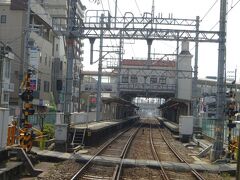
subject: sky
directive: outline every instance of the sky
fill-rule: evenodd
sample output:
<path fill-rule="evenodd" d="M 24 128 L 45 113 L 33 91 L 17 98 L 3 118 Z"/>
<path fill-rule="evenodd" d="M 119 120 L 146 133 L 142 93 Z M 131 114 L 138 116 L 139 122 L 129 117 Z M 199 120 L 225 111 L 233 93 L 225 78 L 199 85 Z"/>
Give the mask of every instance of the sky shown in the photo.
<path fill-rule="evenodd" d="M 161 13 L 163 17 L 168 18 L 170 13 L 175 18 L 195 19 L 199 15 L 201 20 L 200 26 L 200 30 L 204 30 L 208 31 L 213 30 L 219 31 L 219 24 L 220 4 L 220 0 L 155 0 L 155 14 Z M 238 70 L 237 81 L 240 81 L 240 62 L 239 58 L 240 26 L 240 22 L 238 18 L 240 17 L 240 5 L 239 0 L 228 0 L 227 29 L 227 40 L 226 45 L 227 49 L 226 58 L 226 64 L 227 78 L 234 75 L 232 72 L 236 69 Z M 199 61 L 198 65 L 199 69 L 198 74 L 199 79 L 208 76 L 217 76 L 218 56 L 218 43 L 199 43 Z M 126 12 L 132 12 L 135 17 L 141 17 L 144 12 L 151 12 L 152 8 L 152 0 L 118 0 L 118 8 L 117 17 L 121 16 Z M 124 45 L 124 52 L 123 59 L 134 57 L 147 59 L 147 45 L 146 41 L 131 41 Z M 82 0 L 82 3 L 86 6 L 87 10 L 110 10 L 110 14 L 114 17 L 115 1 L 117 0 L 99 0 L 99 3 L 95 3 L 94 0 Z M 152 47 L 152 52 L 165 53 L 173 53 L 176 49 L 176 42 L 162 41 L 154 41 Z M 84 46 L 84 70 L 97 70 L 97 63 L 91 66 L 89 62 L 90 51 L 89 41 L 85 39 Z M 95 41 L 94 48 L 95 52 L 93 57 L 95 62 L 98 58 L 99 41 Z M 194 67 L 194 43 L 190 43 L 191 54 L 193 55 L 192 67 Z M 110 44 L 117 44 L 114 40 Z M 103 41 L 105 44 L 110 42 Z"/>

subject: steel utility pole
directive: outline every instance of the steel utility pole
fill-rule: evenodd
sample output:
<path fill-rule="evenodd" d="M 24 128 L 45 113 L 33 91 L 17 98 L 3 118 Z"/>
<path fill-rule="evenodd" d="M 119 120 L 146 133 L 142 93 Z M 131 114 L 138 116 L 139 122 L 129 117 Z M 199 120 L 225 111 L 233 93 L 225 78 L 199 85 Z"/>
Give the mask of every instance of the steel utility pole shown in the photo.
<path fill-rule="evenodd" d="M 96 104 L 97 102 L 96 111 L 96 120 L 97 122 L 102 118 L 100 118 L 101 102 L 101 93 L 102 89 L 101 85 L 102 73 L 102 60 L 103 56 L 102 58 L 103 42 L 103 30 L 104 18 L 104 14 L 101 14 L 100 21 L 101 26 L 100 29 L 101 27 L 100 34 L 100 46 L 99 59 L 98 74 L 97 91 L 97 100 Z"/>
<path fill-rule="evenodd" d="M 77 0 L 69 0 L 68 3 L 68 12 L 67 31 L 66 43 L 67 49 L 67 67 L 66 82 L 65 95 L 64 114 L 64 121 L 69 124 L 70 118 L 71 109 L 72 97 L 73 76 L 73 69 L 74 47 L 74 41 L 75 37 L 72 33 L 75 21 L 74 22 L 76 12 Z"/>
<path fill-rule="evenodd" d="M 115 29 L 116 27 L 116 20 L 117 18 L 116 19 L 117 15 L 117 4 L 118 4 L 117 0 L 115 0 Z"/>
<path fill-rule="evenodd" d="M 227 4 L 227 0 L 221 0 L 220 11 L 220 19 L 219 36 L 219 40 L 218 61 L 218 67 L 217 88 L 217 107 L 215 129 L 215 139 L 216 139 L 213 145 L 213 147 L 211 155 L 211 160 L 214 161 L 217 159 L 220 159 L 223 152 L 224 132 L 224 127 L 225 115 L 224 111 L 225 107 L 225 102 L 226 90 L 225 83 L 226 79 L 225 75 L 226 55 L 226 20 Z"/>
<path fill-rule="evenodd" d="M 121 75 L 122 61 L 122 51 L 123 41 L 121 37 L 122 35 L 122 31 L 120 31 L 119 48 L 118 67 L 119 65 L 118 72 L 118 77 L 117 82 L 118 80 L 117 85 L 117 97 L 120 97 L 120 89 Z"/>
<path fill-rule="evenodd" d="M 193 84 L 192 91 L 192 95 L 193 99 L 192 97 L 193 103 L 193 111 L 194 125 L 198 133 L 200 127 L 198 115 L 197 102 L 198 101 L 197 98 L 197 88 L 198 72 L 198 53 L 199 41 L 198 43 L 199 35 L 199 16 L 197 16 L 196 19 L 196 33 L 195 50 L 195 55 L 194 72 Z"/>

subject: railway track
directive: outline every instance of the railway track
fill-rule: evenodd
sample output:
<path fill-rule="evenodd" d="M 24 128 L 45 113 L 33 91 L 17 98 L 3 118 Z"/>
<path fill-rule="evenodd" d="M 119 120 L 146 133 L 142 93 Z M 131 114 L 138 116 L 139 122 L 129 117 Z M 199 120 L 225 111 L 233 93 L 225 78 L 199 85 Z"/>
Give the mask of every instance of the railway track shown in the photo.
<path fill-rule="evenodd" d="M 205 180 L 205 178 L 193 168 L 190 165 L 185 159 L 171 143 L 166 138 L 164 134 L 163 129 L 162 129 L 158 126 L 159 122 L 157 123 L 157 127 L 163 140 L 168 147 L 175 156 L 179 161 L 179 162 L 184 163 L 188 166 L 191 170 L 192 175 L 196 178 L 195 179 L 201 180 Z M 152 135 L 152 126 L 150 123 L 150 140 L 153 153 L 155 158 L 159 163 L 161 168 L 160 169 L 162 178 L 165 180 L 169 180 L 170 178 L 167 174 L 165 170 L 163 168 L 157 152 L 156 149 Z"/>
<path fill-rule="evenodd" d="M 105 143 L 103 145 L 92 157 L 85 165 L 72 176 L 71 180 L 82 179 L 95 179 L 93 180 L 102 179 L 100 180 L 109 179 L 116 180 L 120 178 L 122 169 L 123 161 L 124 158 L 133 139 L 140 127 L 140 125 L 137 127 L 132 127 L 120 133 L 115 137 L 111 139 Z M 96 156 L 102 156 L 100 155 L 105 156 L 117 157 L 121 158 L 121 160 L 119 164 L 114 167 L 115 166 L 107 166 L 99 165 L 92 163 L 92 162 Z"/>

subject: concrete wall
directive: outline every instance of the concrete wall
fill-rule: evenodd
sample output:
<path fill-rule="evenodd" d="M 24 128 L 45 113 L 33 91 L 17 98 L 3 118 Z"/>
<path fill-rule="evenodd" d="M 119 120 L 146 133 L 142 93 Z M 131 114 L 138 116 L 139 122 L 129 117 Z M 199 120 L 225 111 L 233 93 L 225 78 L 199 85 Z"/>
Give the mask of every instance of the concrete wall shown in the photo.
<path fill-rule="evenodd" d="M 178 83 L 178 91 L 177 98 L 181 99 L 190 100 L 191 100 L 192 96 L 192 72 L 182 72 L 185 74 L 179 73 L 178 78 L 179 76 Z M 189 42 L 183 42 L 182 45 L 182 50 L 178 57 L 178 69 L 184 71 L 192 71 L 191 62 L 192 56 L 189 51 Z M 190 77 L 188 78 L 182 78 L 184 77 Z"/>

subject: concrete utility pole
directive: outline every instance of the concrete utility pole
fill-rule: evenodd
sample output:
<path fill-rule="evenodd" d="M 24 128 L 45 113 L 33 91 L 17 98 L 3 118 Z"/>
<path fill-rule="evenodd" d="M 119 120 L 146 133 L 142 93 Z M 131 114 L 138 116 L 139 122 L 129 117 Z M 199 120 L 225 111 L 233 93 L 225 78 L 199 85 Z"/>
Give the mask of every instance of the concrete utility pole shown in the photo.
<path fill-rule="evenodd" d="M 193 105 L 193 112 L 194 124 L 195 122 L 194 126 L 197 127 L 198 130 L 200 127 L 198 115 L 197 102 L 198 101 L 197 98 L 197 89 L 198 73 L 198 54 L 199 40 L 198 42 L 199 38 L 199 16 L 197 16 L 196 19 L 196 33 L 195 50 L 195 55 L 194 72 L 193 85 L 192 89 Z"/>
<path fill-rule="evenodd" d="M 221 0 L 220 11 L 220 18 L 219 37 L 219 41 L 218 62 L 218 67 L 217 88 L 217 108 L 215 128 L 215 139 L 216 139 L 213 145 L 213 147 L 211 155 L 211 160 L 214 161 L 217 159 L 221 158 L 221 156 L 223 152 L 224 132 L 225 110 L 224 112 L 225 106 L 226 90 L 225 83 L 226 79 L 225 75 L 226 55 L 226 20 L 227 4 L 227 0 Z"/>
<path fill-rule="evenodd" d="M 68 3 L 68 12 L 67 31 L 66 43 L 67 49 L 67 67 L 66 82 L 65 95 L 64 114 L 64 119 L 65 123 L 70 123 L 70 114 L 72 110 L 71 106 L 72 100 L 72 95 L 73 77 L 73 67 L 74 49 L 74 41 L 75 37 L 72 33 L 75 21 L 74 22 L 76 12 L 77 0 L 69 0 Z"/>
<path fill-rule="evenodd" d="M 101 14 L 100 21 L 100 26 L 101 24 L 100 29 L 101 27 L 100 34 L 100 46 L 99 59 L 98 74 L 97 91 L 97 98 L 96 115 L 96 121 L 102 120 L 100 118 L 101 102 L 101 95 L 102 89 L 101 85 L 102 73 L 102 60 L 103 56 L 102 58 L 103 42 L 103 32 L 104 18 L 104 14 Z"/>

